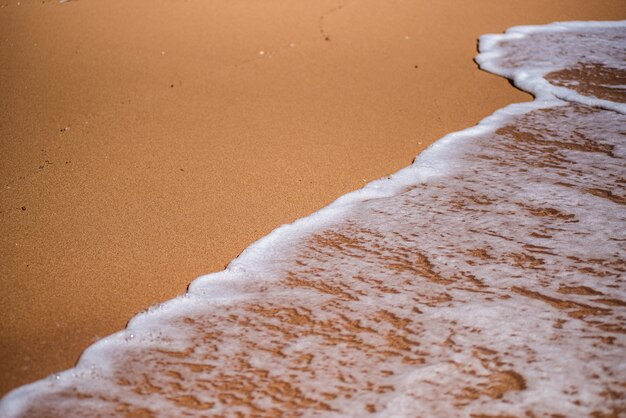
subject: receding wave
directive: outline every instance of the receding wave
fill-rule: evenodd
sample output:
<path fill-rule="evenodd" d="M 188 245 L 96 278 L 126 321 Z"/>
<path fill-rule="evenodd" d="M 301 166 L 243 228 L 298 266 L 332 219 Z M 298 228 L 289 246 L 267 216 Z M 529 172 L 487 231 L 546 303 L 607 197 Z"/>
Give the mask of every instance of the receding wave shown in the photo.
<path fill-rule="evenodd" d="M 510 78 L 539 98 L 532 103 L 512 105 L 495 113 L 475 127 L 443 138 L 417 158 L 412 166 L 344 197 L 316 214 L 281 228 L 251 246 L 223 272 L 196 279 L 187 294 L 136 316 L 125 330 L 96 343 L 85 352 L 76 368 L 11 392 L 0 405 L 3 416 L 77 417 L 82 416 L 162 417 L 175 416 L 511 416 L 617 416 L 626 412 L 626 117 L 623 105 L 626 22 L 591 22 L 515 28 L 504 34 L 481 38 L 480 66 Z"/>
<path fill-rule="evenodd" d="M 542 26 L 522 26 L 509 29 L 505 35 L 485 35 L 480 38 L 481 53 L 476 59 L 482 68 L 513 80 L 518 87 L 533 94 L 539 99 L 557 98 L 615 110 L 626 114 L 626 33 L 623 22 L 566 22 Z"/>

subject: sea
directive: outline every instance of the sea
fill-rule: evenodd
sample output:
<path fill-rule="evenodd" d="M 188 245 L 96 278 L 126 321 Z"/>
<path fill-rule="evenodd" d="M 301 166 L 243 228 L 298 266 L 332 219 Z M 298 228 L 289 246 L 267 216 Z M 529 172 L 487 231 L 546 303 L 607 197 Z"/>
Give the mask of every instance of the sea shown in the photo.
<path fill-rule="evenodd" d="M 0 401 L 0 417 L 366 417 L 521 417 L 626 416 L 626 21 L 618 22 L 567 22 L 510 28 L 506 33 L 481 36 L 476 61 L 482 69 L 506 78 L 535 97 L 534 101 L 507 106 L 467 130 L 448 134 L 419 155 L 411 166 L 344 196 L 326 208 L 275 231 L 250 246 L 223 271 L 196 279 L 185 294 L 134 316 L 126 328 L 89 346 L 75 367 L 13 391 Z"/>

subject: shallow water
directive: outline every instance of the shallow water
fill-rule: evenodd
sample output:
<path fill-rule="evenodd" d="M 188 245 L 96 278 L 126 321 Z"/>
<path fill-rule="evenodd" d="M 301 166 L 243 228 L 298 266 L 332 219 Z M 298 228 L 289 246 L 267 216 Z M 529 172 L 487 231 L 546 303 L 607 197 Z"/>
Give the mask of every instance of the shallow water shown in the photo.
<path fill-rule="evenodd" d="M 309 218 L 281 228 L 249 248 L 222 273 L 197 279 L 186 295 L 135 317 L 127 329 L 88 348 L 78 367 L 13 392 L 0 405 L 3 416 L 284 416 L 482 416 L 488 415 L 582 416 L 626 413 L 626 115 L 620 112 L 624 96 L 620 89 L 601 86 L 623 84 L 621 63 L 626 25 L 608 27 L 597 23 L 524 29 L 482 40 L 479 62 L 490 70 L 513 78 L 541 98 L 533 103 L 509 106 L 470 130 L 445 137 L 420 156 L 413 166 L 343 198 Z M 550 63 L 539 60 L 541 48 L 551 51 L 570 42 L 593 49 L 593 60 L 550 53 Z M 580 67 L 603 65 L 599 75 L 580 77 Z M 546 77 L 558 87 L 550 89 Z"/>

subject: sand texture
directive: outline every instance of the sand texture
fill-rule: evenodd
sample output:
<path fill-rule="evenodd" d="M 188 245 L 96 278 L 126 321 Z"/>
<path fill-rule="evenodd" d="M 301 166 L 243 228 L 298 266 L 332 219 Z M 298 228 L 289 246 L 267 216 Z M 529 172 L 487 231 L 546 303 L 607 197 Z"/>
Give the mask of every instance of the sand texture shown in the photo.
<path fill-rule="evenodd" d="M 184 292 L 188 283 L 198 275 L 220 270 L 245 247 L 278 226 L 315 211 L 346 192 L 408 165 L 416 154 L 444 134 L 470 126 L 507 103 L 528 100 L 529 96 L 510 87 L 506 81 L 475 69 L 476 37 L 520 24 L 542 24 L 557 20 L 614 20 L 626 17 L 622 1 L 437 1 L 317 1 L 224 2 L 145 0 L 69 1 L 25 1 L 0 4 L 0 183 L 0 393 L 73 365 L 84 348 L 97 339 L 123 328 L 129 318 L 143 309 Z"/>
<path fill-rule="evenodd" d="M 353 207 L 349 217 L 298 238 L 275 241 L 263 258 L 269 267 L 233 269 L 245 277 L 215 277 L 194 285 L 194 294 L 135 320 L 127 333 L 90 349 L 80 366 L 52 383 L 41 383 L 20 417 L 68 418 L 103 415 L 150 418 L 175 416 L 250 417 L 378 416 L 382 417 L 575 416 L 619 417 L 626 413 L 623 360 L 626 347 L 623 294 L 626 266 L 623 247 L 623 204 L 623 185 L 613 174 L 623 174 L 625 149 L 614 129 L 626 124 L 626 115 L 575 104 L 540 110 L 518 116 L 496 131 L 466 142 L 450 155 L 461 168 L 453 175 L 410 186 L 390 197 L 366 200 Z M 595 222 L 599 212 L 607 212 L 600 228 Z M 584 204 L 570 206 L 573 197 Z"/>

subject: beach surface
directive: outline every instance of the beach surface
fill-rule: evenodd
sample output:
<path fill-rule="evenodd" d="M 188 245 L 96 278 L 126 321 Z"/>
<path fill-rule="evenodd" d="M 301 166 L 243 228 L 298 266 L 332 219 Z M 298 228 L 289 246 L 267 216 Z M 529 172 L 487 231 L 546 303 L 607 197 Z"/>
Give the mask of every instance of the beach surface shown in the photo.
<path fill-rule="evenodd" d="M 594 2 L 566 1 L 384 2 L 230 2 L 106 1 L 81 0 L 63 3 L 24 1 L 0 5 L 0 70 L 2 123 L 0 127 L 0 227 L 2 231 L 0 245 L 0 393 L 73 365 L 89 343 L 118 330 L 137 312 L 184 292 L 193 277 L 221 269 L 251 243 L 280 225 L 314 212 L 349 191 L 408 165 L 416 154 L 444 134 L 467 127 L 509 103 L 527 100 L 531 97 L 510 87 L 507 81 L 475 69 L 476 37 L 520 24 L 542 24 L 557 20 L 612 20 L 625 18 L 619 1 Z"/>

